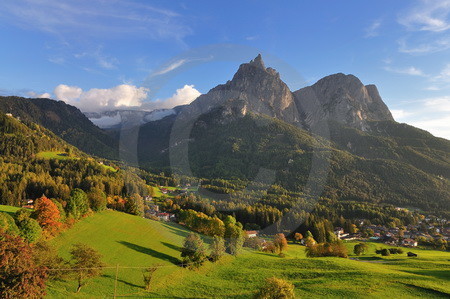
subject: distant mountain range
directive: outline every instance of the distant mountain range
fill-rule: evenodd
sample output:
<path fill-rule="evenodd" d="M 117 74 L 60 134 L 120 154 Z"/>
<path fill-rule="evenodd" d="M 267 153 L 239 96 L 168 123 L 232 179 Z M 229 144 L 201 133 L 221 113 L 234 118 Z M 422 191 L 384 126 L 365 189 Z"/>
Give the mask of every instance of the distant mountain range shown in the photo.
<path fill-rule="evenodd" d="M 238 178 L 244 180 L 253 180 L 262 168 L 275 172 L 273 182 L 289 190 L 305 192 L 314 157 L 326 160 L 329 167 L 318 180 L 324 180 L 323 196 L 335 199 L 379 203 L 383 202 L 433 211 L 450 211 L 450 141 L 436 137 L 425 131 L 395 121 L 374 85 L 365 85 L 353 75 L 337 74 L 325 77 L 311 86 L 292 92 L 273 68 L 266 68 L 260 54 L 254 60 L 241 65 L 231 80 L 212 89 L 188 105 L 165 110 L 145 111 L 115 111 L 83 114 L 77 109 L 63 103 L 45 99 L 26 99 L 11 97 L 0 97 L 0 111 L 17 115 L 26 120 L 38 123 L 87 153 L 109 158 L 117 158 L 119 151 L 126 152 L 122 157 L 136 155 L 134 163 L 146 169 L 165 170 L 184 167 L 187 160 L 193 175 L 208 178 Z M 95 124 L 106 129 L 101 131 Z"/>

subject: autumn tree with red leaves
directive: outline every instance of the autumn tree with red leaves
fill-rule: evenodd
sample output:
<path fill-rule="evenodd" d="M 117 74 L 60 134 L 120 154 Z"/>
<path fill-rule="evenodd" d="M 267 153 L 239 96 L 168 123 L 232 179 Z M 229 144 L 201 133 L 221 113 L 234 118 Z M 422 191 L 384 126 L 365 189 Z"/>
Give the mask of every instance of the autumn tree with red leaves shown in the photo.
<path fill-rule="evenodd" d="M 60 229 L 62 224 L 60 221 L 61 216 L 58 207 L 49 199 L 44 195 L 35 201 L 35 210 L 34 214 L 36 219 L 40 225 L 44 230 L 46 232 L 50 235 L 55 235 Z"/>
<path fill-rule="evenodd" d="M 47 278 L 45 269 L 36 265 L 33 258 L 33 250 L 30 244 L 26 242 L 20 237 L 16 236 L 11 236 L 0 229 L 0 298 L 41 298 L 45 296 L 45 282 Z"/>

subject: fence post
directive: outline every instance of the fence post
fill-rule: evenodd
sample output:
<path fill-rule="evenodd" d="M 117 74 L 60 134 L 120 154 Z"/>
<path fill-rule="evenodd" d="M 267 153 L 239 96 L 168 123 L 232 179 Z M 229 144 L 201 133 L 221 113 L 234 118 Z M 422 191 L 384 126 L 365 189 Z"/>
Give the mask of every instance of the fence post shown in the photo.
<path fill-rule="evenodd" d="M 117 284 L 118 276 L 119 264 L 116 264 L 116 272 L 115 276 L 114 291 L 114 298 L 116 298 L 117 294 Z"/>

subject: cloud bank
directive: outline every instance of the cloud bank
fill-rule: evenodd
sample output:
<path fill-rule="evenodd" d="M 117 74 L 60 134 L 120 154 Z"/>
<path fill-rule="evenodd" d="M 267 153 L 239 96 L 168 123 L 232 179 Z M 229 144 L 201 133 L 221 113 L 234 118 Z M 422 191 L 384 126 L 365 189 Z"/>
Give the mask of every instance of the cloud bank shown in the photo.
<path fill-rule="evenodd" d="M 148 89 L 131 85 L 124 84 L 108 89 L 102 89 L 94 88 L 84 92 L 80 87 L 61 84 L 54 89 L 54 94 L 56 99 L 66 102 L 68 104 L 75 106 L 84 112 L 94 112 L 107 110 L 122 109 L 126 107 L 139 107 L 147 96 Z"/>
<path fill-rule="evenodd" d="M 198 90 L 194 88 L 194 85 L 184 85 L 184 87 L 177 89 L 175 93 L 170 97 L 166 99 L 159 99 L 154 101 L 150 101 L 143 104 L 142 107 L 148 110 L 163 109 L 169 109 L 181 105 L 185 105 L 190 103 L 202 94 Z"/>
<path fill-rule="evenodd" d="M 84 112 L 98 112 L 110 110 L 137 109 L 149 110 L 162 109 L 169 109 L 181 105 L 189 104 L 202 94 L 194 88 L 194 85 L 186 85 L 178 90 L 170 97 L 166 99 L 160 99 L 153 101 L 144 102 L 147 98 L 149 89 L 142 87 L 137 87 L 133 85 L 122 84 L 108 89 L 101 89 L 95 88 L 85 91 L 79 87 L 60 84 L 54 90 L 54 98 L 65 102 L 78 108 Z M 43 94 L 47 97 L 51 96 L 48 94 Z"/>
<path fill-rule="evenodd" d="M 450 97 L 446 96 L 442 97 L 430 98 L 414 101 L 415 105 L 411 105 L 411 102 L 406 102 L 398 109 L 391 110 L 392 113 L 396 121 L 404 122 L 416 127 L 426 130 L 436 136 L 445 138 L 450 140 Z"/>

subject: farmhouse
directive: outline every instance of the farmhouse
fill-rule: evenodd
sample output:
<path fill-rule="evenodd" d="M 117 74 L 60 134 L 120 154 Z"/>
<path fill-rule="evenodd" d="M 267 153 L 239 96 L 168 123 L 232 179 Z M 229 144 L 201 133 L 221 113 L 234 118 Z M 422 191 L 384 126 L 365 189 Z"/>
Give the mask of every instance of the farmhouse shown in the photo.
<path fill-rule="evenodd" d="M 160 219 L 158 220 L 165 221 L 169 221 L 170 214 L 168 213 L 162 212 L 164 213 L 157 213 L 156 216 Z"/>
<path fill-rule="evenodd" d="M 402 245 L 412 247 L 416 247 L 418 244 L 418 242 L 412 239 L 405 239 L 402 241 Z"/>
<path fill-rule="evenodd" d="M 258 235 L 258 231 L 253 230 L 251 231 L 245 231 L 247 237 L 250 238 L 257 237 Z"/>

